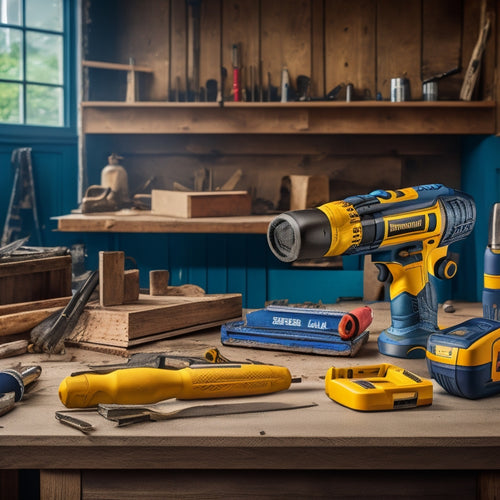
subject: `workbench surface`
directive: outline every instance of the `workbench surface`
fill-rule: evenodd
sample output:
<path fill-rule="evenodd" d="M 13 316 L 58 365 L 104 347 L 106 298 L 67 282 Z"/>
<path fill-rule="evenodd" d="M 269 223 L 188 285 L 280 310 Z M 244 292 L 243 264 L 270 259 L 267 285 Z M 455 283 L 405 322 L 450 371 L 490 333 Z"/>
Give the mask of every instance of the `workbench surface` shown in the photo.
<path fill-rule="evenodd" d="M 141 423 L 121 428 L 92 411 L 75 415 L 94 425 L 95 431 L 86 435 L 55 420 L 55 411 L 65 409 L 58 397 L 58 386 L 64 378 L 74 372 L 85 370 L 89 364 L 117 363 L 125 358 L 76 348 L 68 348 L 63 355 L 43 355 L 29 354 L 0 360 L 0 369 L 37 364 L 43 368 L 37 384 L 13 410 L 0 418 L 0 468 L 30 468 L 59 471 L 74 469 L 229 469 L 262 470 L 266 469 L 367 470 L 462 470 L 500 469 L 500 396 L 473 401 L 451 396 L 435 383 L 433 405 L 413 409 L 384 412 L 359 412 L 343 407 L 327 397 L 324 390 L 324 377 L 329 366 L 367 365 L 385 362 L 406 368 L 422 377 L 429 377 L 425 360 L 407 360 L 387 357 L 378 353 L 376 339 L 381 330 L 390 324 L 388 303 L 375 303 L 369 341 L 354 358 L 311 355 L 221 346 L 219 330 L 212 330 L 144 345 L 131 352 L 153 352 L 166 351 L 176 354 L 202 356 L 207 348 L 218 347 L 225 356 L 235 361 L 248 359 L 285 366 L 302 381 L 284 392 L 243 399 L 247 401 L 278 401 L 301 404 L 316 403 L 314 407 L 273 412 L 179 419 L 170 421 Z M 480 304 L 455 303 L 455 313 L 439 312 L 440 326 L 450 326 L 481 314 Z M 207 403 L 171 401 L 172 408 Z M 340 310 L 351 310 L 359 304 L 333 306 Z"/>

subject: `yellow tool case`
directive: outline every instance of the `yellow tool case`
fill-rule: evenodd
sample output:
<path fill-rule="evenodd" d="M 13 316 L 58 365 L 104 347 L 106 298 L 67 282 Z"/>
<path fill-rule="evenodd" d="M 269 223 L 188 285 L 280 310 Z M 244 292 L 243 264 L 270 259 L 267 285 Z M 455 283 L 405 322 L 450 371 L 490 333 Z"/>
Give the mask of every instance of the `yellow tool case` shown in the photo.
<path fill-rule="evenodd" d="M 331 367 L 327 373 L 325 381 L 325 391 L 330 398 L 340 404 L 349 408 L 362 411 L 372 411 L 406 409 L 433 404 L 433 386 L 430 380 L 424 379 L 405 369 L 389 364 L 382 364 L 342 368 Z"/>

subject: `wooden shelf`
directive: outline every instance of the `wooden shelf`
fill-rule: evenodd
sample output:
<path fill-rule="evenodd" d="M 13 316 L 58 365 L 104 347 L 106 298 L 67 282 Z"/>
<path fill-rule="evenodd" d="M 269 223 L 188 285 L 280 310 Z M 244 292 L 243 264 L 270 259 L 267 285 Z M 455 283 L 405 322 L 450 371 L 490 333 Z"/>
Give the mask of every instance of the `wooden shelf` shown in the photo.
<path fill-rule="evenodd" d="M 451 134 L 458 135 L 495 133 L 495 114 L 496 106 L 494 101 L 438 101 L 434 102 L 412 101 L 396 103 L 381 101 L 329 102 L 304 102 L 282 103 L 275 102 L 243 103 L 225 102 L 222 107 L 216 103 L 126 102 L 81 102 L 83 134 Z"/>
<path fill-rule="evenodd" d="M 57 221 L 59 231 L 68 232 L 97 232 L 120 233 L 215 233 L 266 234 L 269 223 L 274 216 L 270 215 L 261 216 L 194 218 L 186 219 L 155 215 L 147 211 L 139 211 L 123 210 L 118 212 L 95 214 L 86 214 L 76 213 L 53 218 Z"/>

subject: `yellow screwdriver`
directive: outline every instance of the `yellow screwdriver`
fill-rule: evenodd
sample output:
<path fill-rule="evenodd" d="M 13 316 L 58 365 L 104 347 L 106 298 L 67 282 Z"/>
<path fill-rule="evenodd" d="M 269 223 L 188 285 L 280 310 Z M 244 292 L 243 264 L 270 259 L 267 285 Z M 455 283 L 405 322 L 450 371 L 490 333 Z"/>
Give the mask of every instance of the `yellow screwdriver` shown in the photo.
<path fill-rule="evenodd" d="M 171 398 L 184 399 L 202 399 L 260 395 L 288 389 L 292 381 L 291 375 L 288 369 L 280 366 L 249 364 L 235 365 L 198 365 L 178 370 L 173 370 L 154 368 L 130 368 L 120 369 L 105 374 L 87 373 L 66 377 L 61 383 L 59 389 L 60 400 L 67 408 L 82 408 L 95 406 L 99 404 L 150 404 Z"/>

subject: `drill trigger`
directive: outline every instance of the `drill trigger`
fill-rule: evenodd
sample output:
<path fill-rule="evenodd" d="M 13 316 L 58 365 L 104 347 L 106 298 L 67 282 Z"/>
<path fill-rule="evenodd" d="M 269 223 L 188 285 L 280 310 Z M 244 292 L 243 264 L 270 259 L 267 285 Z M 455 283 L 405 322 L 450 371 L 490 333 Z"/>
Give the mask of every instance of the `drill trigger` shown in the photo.
<path fill-rule="evenodd" d="M 392 276 L 389 270 L 388 266 L 382 263 L 375 263 L 376 268 L 377 267 L 378 271 L 378 275 L 377 277 L 378 281 L 385 283 L 386 282 L 390 282 Z"/>

